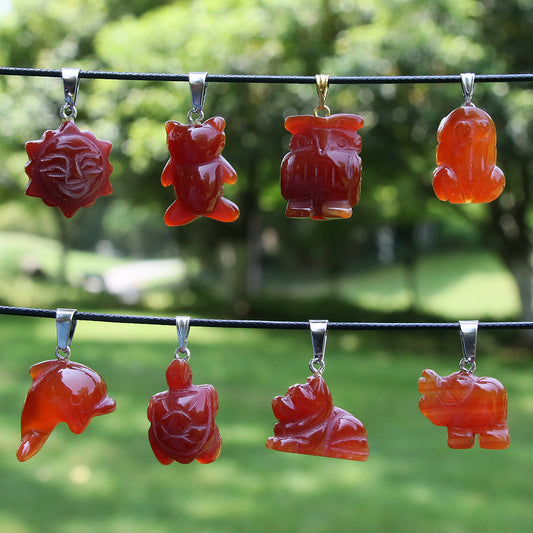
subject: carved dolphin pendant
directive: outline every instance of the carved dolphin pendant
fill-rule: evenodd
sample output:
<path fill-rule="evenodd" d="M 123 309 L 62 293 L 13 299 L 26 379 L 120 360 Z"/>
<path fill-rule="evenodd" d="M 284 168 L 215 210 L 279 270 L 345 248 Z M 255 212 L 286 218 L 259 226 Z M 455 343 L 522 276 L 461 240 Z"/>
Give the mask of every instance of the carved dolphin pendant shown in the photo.
<path fill-rule="evenodd" d="M 73 433 L 80 434 L 85 430 L 93 416 L 107 414 L 115 410 L 115 401 L 107 395 L 107 387 L 103 379 L 93 370 L 81 364 L 58 358 L 59 359 L 40 362 L 29 368 L 33 382 L 28 392 L 22 414 L 21 423 L 21 442 L 17 451 L 17 459 L 22 462 L 31 458 L 40 450 L 58 423 L 65 422 Z"/>

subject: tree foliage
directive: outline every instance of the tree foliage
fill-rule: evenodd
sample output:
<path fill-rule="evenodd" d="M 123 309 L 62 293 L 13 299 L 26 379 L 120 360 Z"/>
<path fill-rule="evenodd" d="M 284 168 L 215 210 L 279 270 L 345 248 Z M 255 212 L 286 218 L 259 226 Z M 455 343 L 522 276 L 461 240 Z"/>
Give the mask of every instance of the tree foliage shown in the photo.
<path fill-rule="evenodd" d="M 363 115 L 363 196 L 350 221 L 326 223 L 286 220 L 279 190 L 279 164 L 289 144 L 282 120 L 290 114 L 310 114 L 317 102 L 313 85 L 212 83 L 207 87 L 206 115 L 223 115 L 227 120 L 225 157 L 236 167 L 240 181 L 225 192 L 241 206 L 241 220 L 230 226 L 201 220 L 183 228 L 162 228 L 162 213 L 172 200 L 172 191 L 161 188 L 159 177 L 167 157 L 163 123 L 170 119 L 185 121 L 191 102 L 187 83 L 81 80 L 78 123 L 113 143 L 113 197 L 99 200 L 91 214 L 99 214 L 89 233 L 82 228 L 93 217 L 84 212 L 75 216 L 75 240 L 79 245 L 92 246 L 96 239 L 112 238 L 124 252 L 143 254 L 163 253 L 173 241 L 208 265 L 218 263 L 217 250 L 230 246 L 236 259 L 234 292 L 241 297 L 257 286 L 265 252 L 264 235 L 276 236 L 268 260 L 280 268 L 314 265 L 332 277 L 376 257 L 376 235 L 387 229 L 395 235 L 395 255 L 412 267 L 420 247 L 420 228 L 432 228 L 434 245 L 458 247 L 480 244 L 492 246 L 515 276 L 520 287 L 525 315 L 531 312 L 531 272 L 530 199 L 533 92 L 530 84 L 475 84 L 474 102 L 494 116 L 499 136 L 499 163 L 509 182 L 502 199 L 489 206 L 452 206 L 436 201 L 431 187 L 436 131 L 441 118 L 463 103 L 460 84 L 332 85 L 328 102 L 334 112 L 354 112 Z M 3 65 L 53 68 L 72 65 L 83 69 L 152 72 L 206 71 L 219 74 L 386 75 L 457 74 L 461 72 L 496 73 L 531 71 L 530 37 L 533 26 L 533 8 L 523 0 L 479 1 L 364 0 L 355 4 L 344 0 L 247 1 L 185 0 L 96 0 L 92 2 L 19 0 L 0 26 Z M 55 79 L 7 77 L 1 79 L 0 108 L 8 126 L 0 132 L 0 187 L 4 199 L 24 211 L 24 142 L 56 127 L 62 94 L 61 82 Z M 31 204 L 37 214 L 48 209 Z"/>

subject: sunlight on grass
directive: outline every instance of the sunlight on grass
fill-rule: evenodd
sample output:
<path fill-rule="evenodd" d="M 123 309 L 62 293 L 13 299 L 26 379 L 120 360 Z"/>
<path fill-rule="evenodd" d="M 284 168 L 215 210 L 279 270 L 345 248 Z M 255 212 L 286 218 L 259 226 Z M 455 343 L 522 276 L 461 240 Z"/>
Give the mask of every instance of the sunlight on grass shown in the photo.
<path fill-rule="evenodd" d="M 110 395 L 117 400 L 117 412 L 93 419 L 84 434 L 74 436 L 63 423 L 56 428 L 41 451 L 27 463 L 19 464 L 14 454 L 20 438 L 20 413 L 29 384 L 28 365 L 52 356 L 56 341 L 54 320 L 1 316 L 0 411 L 0 528 L 7 533 L 59 532 L 162 533 L 176 529 L 212 533 L 299 531 L 329 533 L 333 523 L 338 531 L 375 531 L 451 533 L 457 531 L 528 533 L 533 479 L 523 474 L 533 467 L 530 444 L 533 439 L 533 402 L 530 381 L 533 363 L 529 354 L 507 345 L 503 353 L 484 331 L 479 356 L 480 375 L 494 375 L 508 387 L 512 446 L 506 451 L 448 449 L 445 429 L 434 426 L 418 411 L 417 378 L 426 366 L 443 373 L 457 369 L 460 346 L 459 336 L 450 332 L 330 332 L 325 376 L 336 404 L 354 413 L 368 428 L 370 459 L 364 463 L 271 451 L 264 444 L 273 431 L 272 397 L 307 377 L 311 345 L 308 331 L 231 330 L 220 328 L 193 328 L 190 335 L 191 363 L 196 383 L 211 382 L 216 386 L 221 403 L 217 419 L 223 439 L 222 455 L 210 465 L 160 465 L 148 444 L 146 409 L 150 396 L 166 388 L 164 373 L 178 342 L 175 327 L 101 323 L 80 321 L 74 337 L 72 358 L 94 368 L 106 379 Z M 520 354 L 512 359 L 501 354 Z"/>

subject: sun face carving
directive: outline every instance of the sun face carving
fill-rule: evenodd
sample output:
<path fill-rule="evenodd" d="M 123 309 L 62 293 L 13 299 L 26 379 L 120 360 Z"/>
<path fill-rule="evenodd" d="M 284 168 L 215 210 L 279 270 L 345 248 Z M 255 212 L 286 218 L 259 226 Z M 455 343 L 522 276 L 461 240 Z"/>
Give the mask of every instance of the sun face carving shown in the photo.
<path fill-rule="evenodd" d="M 73 121 L 64 121 L 57 130 L 47 130 L 39 141 L 28 141 L 25 146 L 29 159 L 25 169 L 30 180 L 26 190 L 26 195 L 41 198 L 46 205 L 60 208 L 64 215 L 69 218 L 81 207 L 91 207 L 98 197 L 112 194 L 112 189 L 109 180 L 113 168 L 109 161 L 111 142 L 98 140 L 91 131 L 80 131 Z"/>

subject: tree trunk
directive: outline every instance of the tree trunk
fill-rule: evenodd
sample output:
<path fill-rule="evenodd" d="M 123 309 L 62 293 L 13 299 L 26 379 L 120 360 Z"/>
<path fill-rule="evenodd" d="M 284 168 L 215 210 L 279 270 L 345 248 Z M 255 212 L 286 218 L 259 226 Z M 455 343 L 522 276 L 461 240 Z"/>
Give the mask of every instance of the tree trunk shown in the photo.
<path fill-rule="evenodd" d="M 530 189 L 528 176 L 527 165 L 523 165 L 521 174 L 522 182 L 521 198 L 517 199 L 510 191 L 506 200 L 499 199 L 489 204 L 491 217 L 489 230 L 491 237 L 496 237 L 496 249 L 501 259 L 512 275 L 516 283 L 521 305 L 520 317 L 521 321 L 533 321 L 533 287 L 532 283 L 533 269 L 531 261 L 531 256 L 533 249 L 527 218 L 527 212 L 530 202 Z M 522 330 L 522 340 L 529 345 L 533 345 L 533 330 Z"/>

